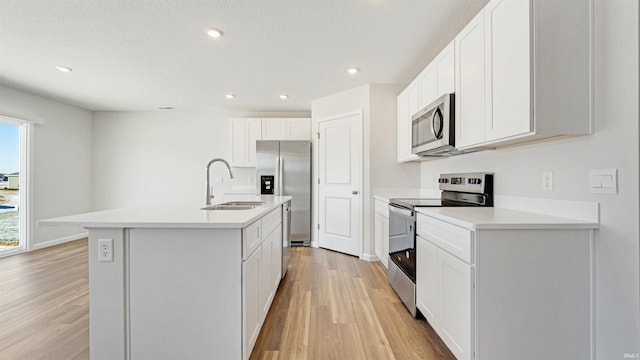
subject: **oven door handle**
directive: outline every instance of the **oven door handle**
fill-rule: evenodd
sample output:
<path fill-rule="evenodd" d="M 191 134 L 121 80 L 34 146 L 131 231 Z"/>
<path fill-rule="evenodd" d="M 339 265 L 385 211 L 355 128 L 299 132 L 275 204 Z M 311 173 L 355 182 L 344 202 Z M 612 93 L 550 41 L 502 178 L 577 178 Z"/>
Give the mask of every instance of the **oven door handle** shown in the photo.
<path fill-rule="evenodd" d="M 390 205 L 389 207 L 389 211 L 392 212 L 400 214 L 404 216 L 413 218 L 415 216 L 413 211 L 408 210 L 396 207 L 397 206 Z"/>

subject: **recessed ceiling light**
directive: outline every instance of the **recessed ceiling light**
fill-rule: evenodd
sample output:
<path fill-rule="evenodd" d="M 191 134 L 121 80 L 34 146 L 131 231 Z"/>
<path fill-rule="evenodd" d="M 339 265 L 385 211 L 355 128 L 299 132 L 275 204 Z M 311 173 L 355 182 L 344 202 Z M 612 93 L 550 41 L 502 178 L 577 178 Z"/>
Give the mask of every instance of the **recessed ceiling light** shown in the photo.
<path fill-rule="evenodd" d="M 222 30 L 215 28 L 211 28 L 206 31 L 206 32 L 210 37 L 214 38 L 218 38 L 222 37 L 224 33 L 223 32 Z"/>
<path fill-rule="evenodd" d="M 289 96 L 285 94 L 282 94 L 278 97 L 280 97 L 280 99 L 284 100 L 288 99 Z"/>
<path fill-rule="evenodd" d="M 355 74 L 359 72 L 359 69 L 357 68 L 349 68 L 347 71 L 348 73 L 352 75 Z"/>
<path fill-rule="evenodd" d="M 231 94 L 227 94 L 224 96 L 228 99 L 234 99 L 235 97 L 235 95 Z"/>
<path fill-rule="evenodd" d="M 72 71 L 72 69 L 68 67 L 60 66 L 55 66 L 55 68 L 62 72 L 63 72 L 67 73 Z"/>

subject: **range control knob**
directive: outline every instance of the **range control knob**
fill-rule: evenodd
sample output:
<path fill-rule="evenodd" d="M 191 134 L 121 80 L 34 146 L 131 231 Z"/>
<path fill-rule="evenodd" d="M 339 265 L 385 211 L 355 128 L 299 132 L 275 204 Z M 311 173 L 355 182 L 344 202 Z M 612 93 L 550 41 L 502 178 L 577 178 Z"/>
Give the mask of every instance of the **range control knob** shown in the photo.
<path fill-rule="evenodd" d="M 439 178 L 438 181 L 440 183 L 448 183 L 448 179 L 446 178 Z"/>

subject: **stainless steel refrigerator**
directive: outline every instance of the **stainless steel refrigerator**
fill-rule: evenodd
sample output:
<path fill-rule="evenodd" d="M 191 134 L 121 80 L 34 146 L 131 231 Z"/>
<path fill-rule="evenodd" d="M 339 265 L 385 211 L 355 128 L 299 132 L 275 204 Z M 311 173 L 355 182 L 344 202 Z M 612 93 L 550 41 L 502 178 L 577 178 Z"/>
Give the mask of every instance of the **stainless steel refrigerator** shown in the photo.
<path fill-rule="evenodd" d="M 299 245 L 310 246 L 311 236 L 311 141 L 278 141 L 258 140 L 256 144 L 256 173 L 257 193 L 264 195 L 273 195 L 292 196 L 291 204 L 290 239 L 290 245 Z"/>

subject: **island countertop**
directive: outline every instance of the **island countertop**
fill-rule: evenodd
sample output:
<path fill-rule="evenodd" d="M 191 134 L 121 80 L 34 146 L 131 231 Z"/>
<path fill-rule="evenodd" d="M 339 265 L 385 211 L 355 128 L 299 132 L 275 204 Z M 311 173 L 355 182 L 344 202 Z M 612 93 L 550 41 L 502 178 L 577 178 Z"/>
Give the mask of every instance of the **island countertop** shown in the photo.
<path fill-rule="evenodd" d="M 123 208 L 92 212 L 55 218 L 40 220 L 38 225 L 51 225 L 66 226 L 70 225 L 81 226 L 88 229 L 93 228 L 243 228 L 260 218 L 270 211 L 290 200 L 291 196 L 272 196 L 238 197 L 233 195 L 217 197 L 212 201 L 212 205 L 233 201 L 264 201 L 266 204 L 245 210 L 201 210 L 204 205 L 197 202 L 183 202 L 171 203 L 140 207 Z"/>

